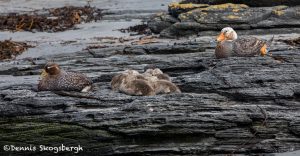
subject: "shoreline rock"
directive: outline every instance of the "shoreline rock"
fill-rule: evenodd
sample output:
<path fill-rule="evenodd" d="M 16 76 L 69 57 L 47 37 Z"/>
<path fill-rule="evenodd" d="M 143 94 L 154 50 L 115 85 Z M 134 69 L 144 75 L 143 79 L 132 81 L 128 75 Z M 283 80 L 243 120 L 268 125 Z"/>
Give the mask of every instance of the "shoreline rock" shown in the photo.
<path fill-rule="evenodd" d="M 226 4 L 203 6 L 200 8 L 193 8 L 192 10 L 188 9 L 183 12 L 178 5 L 177 8 L 170 4 L 169 8 L 169 14 L 159 14 L 151 18 L 148 22 L 149 28 L 155 33 L 160 33 L 161 37 L 174 38 L 187 36 L 194 35 L 198 35 L 198 33 L 205 31 L 218 31 L 225 27 L 230 26 L 237 30 L 273 29 L 284 28 L 290 29 L 291 28 L 300 28 L 299 16 L 297 16 L 297 13 L 300 8 L 300 6 L 290 7 L 285 6 L 265 7 L 249 7 L 243 4 L 236 4 L 226 3 Z M 165 20 L 170 18 L 175 19 L 171 21 Z"/>
<path fill-rule="evenodd" d="M 214 37 L 219 31 L 209 29 L 212 25 L 206 24 L 201 25 L 206 31 L 198 31 L 196 22 L 189 24 L 187 30 L 185 25 L 178 25 L 183 31 L 173 30 L 183 36 L 186 31 L 192 35 L 197 34 L 209 36 L 197 38 L 183 38 L 179 40 L 152 38 L 154 42 L 144 42 L 145 44 L 131 44 L 144 39 L 133 40 L 120 44 L 120 38 L 111 38 L 119 42 L 108 43 L 97 42 L 93 48 L 84 48 L 73 53 L 54 54 L 32 59 L 18 59 L 11 61 L 0 61 L 0 145 L 33 145 L 46 144 L 50 146 L 67 145 L 82 145 L 85 150 L 77 155 L 102 155 L 106 156 L 125 155 L 159 156 L 164 155 L 172 156 L 187 155 L 191 156 L 208 155 L 231 155 L 235 154 L 246 155 L 250 153 L 256 155 L 270 155 L 274 153 L 300 150 L 300 115 L 300 60 L 299 45 L 289 45 L 277 39 L 289 40 L 293 43 L 297 43 L 296 28 L 292 27 L 288 29 L 276 27 L 270 31 L 262 28 L 258 29 L 248 29 L 248 25 L 239 25 L 246 30 L 238 30 L 239 34 L 253 34 L 260 39 L 270 39 L 271 35 L 256 35 L 263 32 L 273 35 L 275 31 L 281 33 L 290 33 L 276 35 L 271 50 L 273 57 L 236 57 L 224 59 L 216 59 L 214 55 L 215 42 Z M 148 68 L 154 66 L 160 68 L 163 72 L 168 74 L 173 82 L 180 87 L 183 93 L 145 97 L 131 96 L 120 93 L 113 92 L 110 86 L 110 82 L 113 76 L 127 69 L 132 69 L 141 72 Z M 35 90 L 41 70 L 48 60 L 52 60 L 60 64 L 63 69 L 83 73 L 92 79 L 96 89 L 89 93 L 65 92 L 39 92 Z M 158 16 L 158 20 L 162 25 L 156 28 L 159 32 L 164 24 L 172 25 L 180 21 L 167 13 L 166 18 Z M 0 155 L 53 155 L 53 153 L 35 152 L 30 153 L 24 152 L 8 153 L 0 149 Z M 278 13 L 284 20 L 291 15 L 286 16 L 280 12 L 275 12 L 274 17 Z M 87 47 L 90 43 L 75 43 Z M 59 153 L 59 155 L 75 155 L 72 153 Z M 252 7 L 240 9 L 244 12 Z M 290 9 L 283 7 L 284 11 Z M 194 31 L 189 28 L 196 27 Z M 47 50 L 48 46 L 42 49 Z"/>
<path fill-rule="evenodd" d="M 196 155 L 206 153 L 212 154 L 251 153 L 262 154 L 282 152 L 300 149 L 299 136 L 300 73 L 299 69 L 300 65 L 299 49 L 294 49 L 282 42 L 274 42 L 273 57 L 251 57 L 241 58 L 215 59 L 211 43 L 203 41 L 199 42 L 192 41 L 172 45 L 165 44 L 135 45 L 128 47 L 116 47 L 93 49 L 93 54 L 84 51 L 75 53 L 71 56 L 67 54 L 53 55 L 52 58 L 64 68 L 85 73 L 92 78 L 96 88 L 92 93 L 79 93 L 69 92 L 64 94 L 49 92 L 37 92 L 32 89 L 38 82 L 15 82 L 20 84 L 10 85 L 0 81 L 0 113 L 2 118 L 0 122 L 0 145 L 9 143 L 13 144 L 23 140 L 23 145 L 36 144 L 50 141 L 49 145 L 55 146 L 56 142 L 73 145 L 73 139 L 85 146 L 85 151 L 80 154 L 124 155 L 132 155 L 138 153 L 142 155 L 160 155 L 167 154 L 174 156 L 183 154 Z M 110 80 L 115 74 L 127 69 L 133 69 L 142 72 L 146 66 L 154 65 L 169 75 L 174 83 L 180 87 L 183 93 L 179 94 L 160 95 L 147 97 L 130 96 L 112 91 L 110 87 Z M 45 62 L 45 58 L 40 58 L 35 61 L 36 66 L 25 60 L 16 60 L 18 63 L 4 64 L 0 74 L 6 74 L 10 71 L 15 71 L 10 74 L 16 77 L 24 77 L 32 80 L 32 76 L 37 76 Z M 115 53 L 119 50 L 126 48 L 126 54 Z M 27 134 L 33 129 L 32 135 L 25 136 L 16 134 Z M 246 146 L 240 148 L 247 140 L 252 140 Z M 29 137 L 42 135 L 38 140 Z M 143 49 L 144 53 L 134 53 Z M 32 153 L 38 155 L 44 153 Z"/>
<path fill-rule="evenodd" d="M 239 4 L 244 4 L 248 5 L 252 7 L 262 7 L 273 6 L 282 5 L 293 6 L 300 5 L 300 1 L 296 0 L 287 0 L 283 1 L 273 0 L 184 0 L 180 3 L 184 4 L 188 3 L 205 4 L 215 5 L 216 4 L 232 3 Z"/>

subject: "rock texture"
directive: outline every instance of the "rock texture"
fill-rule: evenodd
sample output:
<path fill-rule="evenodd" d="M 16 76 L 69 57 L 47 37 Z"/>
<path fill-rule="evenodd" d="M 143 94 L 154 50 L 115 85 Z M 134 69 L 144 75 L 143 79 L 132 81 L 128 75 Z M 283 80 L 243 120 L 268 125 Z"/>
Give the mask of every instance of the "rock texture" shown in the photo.
<path fill-rule="evenodd" d="M 260 7 L 250 7 L 244 4 L 231 4 L 231 3 L 215 5 L 203 5 L 199 6 L 190 4 L 179 4 L 170 4 L 168 14 L 159 14 L 150 19 L 148 22 L 150 29 L 155 33 L 160 33 L 161 36 L 171 38 L 185 36 L 196 35 L 200 32 L 207 31 L 218 31 L 223 28 L 227 26 L 231 26 L 235 29 L 243 30 L 258 29 L 268 29 L 264 34 L 273 32 L 271 30 L 276 28 L 281 29 L 295 29 L 299 32 L 300 25 L 298 16 L 300 8 L 299 6 L 288 7 L 288 6 Z"/>
<path fill-rule="evenodd" d="M 49 155 L 53 152 L 3 152 L 3 145 L 16 145 L 22 146 L 37 145 L 59 146 L 63 144 L 67 146 L 83 146 L 84 150 L 77 155 L 132 156 L 166 155 L 171 156 L 187 155 L 187 156 L 236 154 L 245 155 L 257 155 L 300 150 L 300 118 L 299 114 L 300 104 L 300 57 L 298 40 L 297 29 L 298 16 L 295 11 L 296 7 L 279 7 L 274 11 L 272 7 L 262 8 L 253 8 L 243 5 L 231 5 L 231 7 L 189 4 L 170 7 L 169 13 L 161 13 L 154 17 L 154 22 L 149 22 L 149 27 L 166 36 L 177 37 L 194 34 L 209 35 L 204 37 L 177 40 L 169 39 L 160 39 L 155 36 L 125 38 L 117 37 L 108 32 L 107 27 L 119 26 L 126 19 L 124 28 L 128 27 L 128 20 L 136 21 L 138 19 L 148 17 L 164 7 L 160 4 L 168 4 L 167 0 L 153 1 L 134 1 L 115 0 L 111 1 L 93 1 L 92 4 L 98 4 L 98 8 L 113 8 L 102 12 L 105 20 L 95 25 L 81 25 L 78 30 L 46 34 L 42 37 L 36 37 L 43 42 L 49 42 L 50 46 L 41 45 L 34 48 L 39 52 L 27 56 L 42 57 L 0 61 L 0 155 Z M 230 24 L 238 28 L 238 34 L 260 34 L 268 29 L 269 36 L 255 36 L 264 39 L 270 39 L 275 31 L 288 34 L 275 35 L 275 41 L 271 47 L 272 57 L 259 57 L 216 59 L 214 55 L 215 37 L 219 32 L 219 26 L 211 19 L 203 20 L 198 14 L 204 15 L 205 12 L 223 24 Z M 113 76 L 127 69 L 132 69 L 142 72 L 150 67 L 157 67 L 170 76 L 172 81 L 183 91 L 179 94 L 160 95 L 147 97 L 131 96 L 111 91 L 110 82 Z M 94 91 L 88 93 L 66 92 L 37 92 L 37 85 L 41 70 L 49 60 L 57 62 L 64 70 L 83 73 L 92 79 L 95 85 Z M 9 3 L 3 2 L 3 6 L 16 5 L 7 8 L 14 10 L 31 8 L 35 6 L 42 7 L 46 4 L 36 4 L 41 2 L 29 1 L 21 5 L 15 2 Z M 67 36 L 76 40 L 72 49 L 74 53 L 57 54 L 66 51 L 67 44 L 75 41 L 59 40 L 57 36 Z M 226 13 L 235 11 L 246 19 L 227 19 L 217 14 L 224 13 L 225 17 L 233 14 Z M 89 38 L 98 37 L 108 34 L 102 41 L 90 43 Z M 62 5 L 67 1 L 53 0 L 51 4 Z M 56 155 L 75 155 L 71 151 Z M 18 32 L 10 35 L 23 37 L 25 36 Z M 264 27 L 251 27 L 263 23 Z M 268 27 L 268 21 L 275 24 Z M 2 11 L 8 10 L 2 6 Z M 91 32 L 95 36 L 88 36 Z M 51 53 L 51 56 L 43 56 Z M 259 10 L 260 14 L 254 12 Z"/>
<path fill-rule="evenodd" d="M 217 59 L 214 56 L 213 43 L 202 41 L 191 41 L 177 44 L 160 44 L 121 46 L 96 49 L 78 52 L 71 56 L 67 54 L 54 55 L 46 59 L 53 59 L 65 69 L 82 72 L 86 74 L 93 79 L 96 87 L 93 92 L 87 93 L 63 92 L 36 92 L 36 87 L 38 76 L 46 60 L 45 58 L 19 60 L 8 62 L 1 62 L 0 74 L 3 79 L 0 82 L 0 144 L 19 144 L 23 145 L 36 144 L 58 145 L 63 144 L 71 146 L 81 144 L 85 149 L 80 155 L 144 155 L 192 155 L 243 154 L 252 153 L 257 154 L 292 151 L 300 149 L 300 115 L 300 55 L 298 47 L 291 47 L 281 42 L 277 42 L 273 48 L 273 57 L 260 57 Z M 113 92 L 109 86 L 111 78 L 118 73 L 129 68 L 142 72 L 148 65 L 154 65 L 171 76 L 173 82 L 179 86 L 183 93 L 179 94 L 161 95 L 147 97 L 131 96 L 120 93 Z M 34 152 L 29 155 L 39 155 L 47 153 Z M 0 150 L 1 155 L 8 154 Z M 70 155 L 74 153 L 65 153 Z"/>
<path fill-rule="evenodd" d="M 180 3 L 192 3 L 209 4 L 218 4 L 231 3 L 240 4 L 244 4 L 255 7 L 262 7 L 271 6 L 282 5 L 293 6 L 300 5 L 300 2 L 296 0 L 184 0 Z"/>

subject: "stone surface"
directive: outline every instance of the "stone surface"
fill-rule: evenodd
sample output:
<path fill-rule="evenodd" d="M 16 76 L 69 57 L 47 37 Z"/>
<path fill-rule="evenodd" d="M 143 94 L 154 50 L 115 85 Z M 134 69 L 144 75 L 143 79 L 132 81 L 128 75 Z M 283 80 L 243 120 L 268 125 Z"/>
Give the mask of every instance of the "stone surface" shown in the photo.
<path fill-rule="evenodd" d="M 13 144 L 22 140 L 22 144 L 43 144 L 56 145 L 60 143 L 71 145 L 83 144 L 85 151 L 80 154 L 125 155 L 183 155 L 249 153 L 269 153 L 291 151 L 300 149 L 299 137 L 300 85 L 300 57 L 299 49 L 293 49 L 282 42 L 276 42 L 273 48 L 273 57 L 260 57 L 215 59 L 212 48 L 214 44 L 204 41 L 194 41 L 167 45 L 163 43 L 144 45 L 121 46 L 77 52 L 71 57 L 67 54 L 54 55 L 50 57 L 65 69 L 85 73 L 92 78 L 96 87 L 93 92 L 87 93 L 63 92 L 36 92 L 37 77 L 43 65 L 46 61 L 44 57 L 34 60 L 35 64 L 27 60 L 18 60 L 13 63 L 1 62 L 0 75 L 14 75 L 14 77 L 28 77 L 32 81 L 18 81 L 13 84 L 0 83 L 0 113 L 2 118 L 0 122 L 1 139 L 0 144 Z M 109 84 L 112 76 L 128 68 L 142 72 L 147 65 L 155 65 L 171 76 L 173 82 L 177 84 L 183 92 L 182 94 L 159 95 L 150 97 L 130 96 L 120 93 L 116 93 L 111 90 Z M 21 137 L 14 134 L 22 132 Z M 37 155 L 42 153 L 31 153 Z"/>
<path fill-rule="evenodd" d="M 299 6 L 291 7 L 284 6 L 266 7 L 249 7 L 243 4 L 234 4 L 229 3 L 225 4 L 215 5 L 210 5 L 206 7 L 196 8 L 189 10 L 182 11 L 182 9 L 178 9 L 176 8 L 172 10 L 172 5 L 169 6 L 169 13 L 180 20 L 176 22 L 169 22 L 168 25 L 162 25 L 160 24 L 166 22 L 165 17 L 169 17 L 171 15 L 163 14 L 159 14 L 155 16 L 148 21 L 150 29 L 155 33 L 159 32 L 162 37 L 174 38 L 178 37 L 196 35 L 200 32 L 207 31 L 219 31 L 223 28 L 229 26 L 234 27 L 232 28 L 241 30 L 260 29 L 269 29 L 263 34 L 269 33 L 274 29 L 278 28 L 280 29 L 293 28 L 297 28 L 297 32 L 299 32 L 300 25 L 298 16 L 300 8 Z M 177 16 L 176 9 L 180 11 Z"/>
<path fill-rule="evenodd" d="M 300 5 L 300 1 L 296 0 L 184 0 L 180 3 L 192 3 L 209 4 L 218 4 L 229 3 L 244 4 L 255 7 L 262 7 L 271 6 L 282 5 L 286 5 L 291 6 Z"/>
<path fill-rule="evenodd" d="M 162 23 L 156 27 L 157 32 L 163 31 L 168 35 L 166 28 L 173 24 L 187 31 L 173 30 L 181 36 L 199 33 L 201 37 L 177 40 L 173 39 L 162 39 L 155 36 L 119 37 L 118 31 L 111 31 L 131 23 L 127 21 L 123 22 L 124 18 L 135 21 L 136 18 L 147 17 L 163 8 L 160 3 L 166 4 L 172 0 L 157 1 L 129 0 L 109 0 L 90 2 L 105 8 L 113 8 L 113 10 L 105 10 L 103 19 L 110 19 L 111 21 L 96 22 L 90 25 L 80 25 L 78 30 L 56 33 L 25 33 L 19 32 L 2 34 L 21 40 L 37 41 L 38 46 L 34 48 L 37 52 L 29 55 L 22 55 L 18 60 L 0 61 L 0 155 L 54 155 L 50 152 L 17 152 L 11 153 L 2 151 L 3 145 L 20 145 L 24 146 L 45 144 L 49 146 L 58 146 L 62 144 L 69 146 L 83 146 L 85 152 L 81 152 L 77 155 L 145 155 L 165 155 L 172 156 L 187 155 L 191 156 L 235 154 L 244 155 L 270 155 L 283 152 L 300 150 L 300 118 L 299 114 L 300 104 L 300 56 L 298 43 L 291 46 L 277 40 L 294 39 L 299 37 L 294 27 L 287 29 L 281 29 L 277 26 L 268 32 L 276 31 L 282 34 L 275 35 L 275 40 L 271 47 L 272 57 L 260 57 L 216 59 L 214 55 L 216 28 L 198 32 L 189 28 L 197 27 L 199 23 L 191 21 L 187 21 L 180 23 L 178 19 L 167 14 L 161 14 L 157 20 Z M 146 68 L 153 65 L 170 75 L 173 82 L 179 86 L 183 93 L 152 96 L 148 97 L 130 96 L 120 93 L 113 92 L 110 87 L 111 77 L 127 69 L 133 69 L 141 72 Z M 92 79 L 95 85 L 94 91 L 88 93 L 64 92 L 36 92 L 39 76 L 44 65 L 49 60 L 55 61 L 65 70 L 84 73 Z M 55 0 L 50 4 L 43 0 L 27 1 L 21 5 L 17 0 L 12 10 L 27 10 L 45 7 L 58 7 L 68 2 L 79 5 L 73 1 L 65 0 Z M 265 28 L 247 30 L 245 25 L 245 30 L 236 30 L 240 34 L 255 34 L 257 38 L 270 39 L 272 35 L 256 35 L 265 32 Z M 291 11 L 288 16 L 280 16 L 282 22 L 299 18 Z M 7 9 L 12 3 L 8 4 L 2 1 L 0 12 Z M 57 155 L 75 155 L 71 151 Z M 289 12 L 287 7 L 278 7 L 276 11 L 284 9 Z M 269 15 L 269 8 L 264 8 L 262 12 L 266 11 Z M 72 45 L 68 50 L 68 41 Z M 281 11 L 273 13 L 277 14 L 282 15 Z M 258 23 L 268 24 L 263 20 Z M 85 5 L 87 1 L 79 1 Z M 248 24 L 252 21 L 242 21 Z M 121 26 L 116 28 L 112 25 Z M 95 47 L 89 49 L 91 45 Z M 61 36 L 65 37 L 62 41 Z"/>
<path fill-rule="evenodd" d="M 179 22 L 179 20 L 174 17 L 171 17 L 173 16 L 166 14 L 168 13 L 159 13 L 159 14 L 152 16 L 151 20 L 147 23 L 153 33 L 159 33 L 163 30 L 169 27 L 173 24 L 177 22 Z"/>

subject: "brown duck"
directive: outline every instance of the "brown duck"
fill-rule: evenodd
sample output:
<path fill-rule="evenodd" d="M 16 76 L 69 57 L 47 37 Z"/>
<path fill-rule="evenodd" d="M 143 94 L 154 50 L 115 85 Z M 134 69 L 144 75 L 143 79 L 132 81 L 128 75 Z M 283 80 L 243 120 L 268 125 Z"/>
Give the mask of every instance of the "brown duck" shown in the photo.
<path fill-rule="evenodd" d="M 170 77 L 169 76 L 169 75 L 163 73 L 159 68 L 154 68 L 156 69 L 148 69 L 142 74 L 145 76 L 154 76 L 158 78 L 160 80 L 164 80 L 171 81 Z"/>
<path fill-rule="evenodd" d="M 148 81 L 152 87 L 155 91 L 156 94 L 160 94 L 177 93 L 181 93 L 180 89 L 173 83 L 172 83 L 170 78 L 169 75 L 163 73 L 159 68 L 154 68 L 156 69 L 147 69 L 143 74 L 144 76 Z"/>
<path fill-rule="evenodd" d="M 111 88 L 115 91 L 123 92 L 124 93 L 130 95 L 146 96 L 150 96 L 158 94 L 179 93 L 181 92 L 179 88 L 176 85 L 169 81 L 169 76 L 165 74 L 164 75 L 160 69 L 153 70 L 148 69 L 145 73 L 141 74 L 137 71 L 133 70 L 127 70 L 118 75 L 114 76 L 111 82 Z"/>
<path fill-rule="evenodd" d="M 272 42 L 273 38 L 269 41 L 266 41 L 260 40 L 254 37 L 242 38 L 238 38 L 238 36 L 234 29 L 230 27 L 227 27 L 222 29 L 220 34 L 217 38 L 218 43 L 215 50 L 215 54 L 217 58 L 225 58 L 233 56 L 238 57 L 249 57 L 259 55 L 263 56 L 267 55 L 268 51 L 267 48 L 270 44 Z"/>
<path fill-rule="evenodd" d="M 71 72 L 67 72 L 61 69 L 60 68 L 58 64 L 54 63 L 50 62 L 52 63 L 48 63 L 44 66 L 44 70 L 42 74 L 42 78 L 39 83 L 38 86 L 38 90 L 41 91 L 76 91 L 87 92 L 91 90 L 92 88 L 92 81 L 84 75 L 80 73 Z"/>
<path fill-rule="evenodd" d="M 122 73 L 113 77 L 111 82 L 111 86 L 112 90 L 117 91 L 119 91 L 129 95 L 144 96 L 148 96 L 155 95 L 155 91 L 154 90 L 149 83 L 138 71 L 134 70 L 127 70 Z"/>

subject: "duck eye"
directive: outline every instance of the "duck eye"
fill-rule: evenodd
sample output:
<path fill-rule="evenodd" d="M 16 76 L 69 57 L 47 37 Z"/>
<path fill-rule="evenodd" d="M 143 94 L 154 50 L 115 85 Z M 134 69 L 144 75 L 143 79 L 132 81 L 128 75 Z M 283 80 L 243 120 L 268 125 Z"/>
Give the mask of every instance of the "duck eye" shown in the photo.
<path fill-rule="evenodd" d="M 47 68 L 48 70 L 54 67 L 55 66 L 48 66 Z"/>

